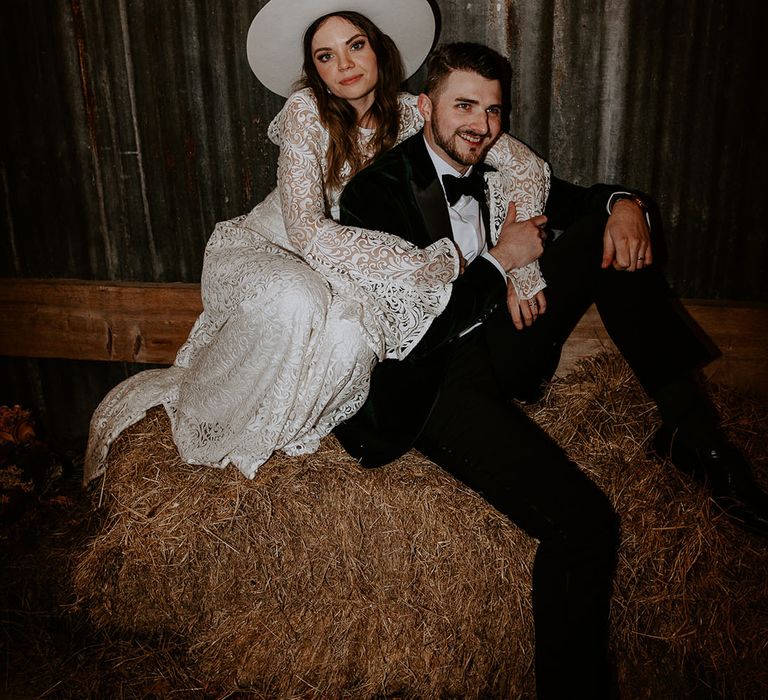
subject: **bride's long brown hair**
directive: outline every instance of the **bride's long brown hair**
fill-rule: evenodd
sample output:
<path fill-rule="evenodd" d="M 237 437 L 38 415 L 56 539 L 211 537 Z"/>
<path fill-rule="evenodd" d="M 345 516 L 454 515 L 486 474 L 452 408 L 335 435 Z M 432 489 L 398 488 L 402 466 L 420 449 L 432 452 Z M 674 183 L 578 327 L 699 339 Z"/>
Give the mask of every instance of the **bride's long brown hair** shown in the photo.
<path fill-rule="evenodd" d="M 328 91 L 314 64 L 311 47 L 313 37 L 322 24 L 331 17 L 339 17 L 348 21 L 367 37 L 371 47 L 377 58 L 378 78 L 374 94 L 374 101 L 367 113 L 374 127 L 373 146 L 373 158 L 395 145 L 399 126 L 399 116 L 397 95 L 404 78 L 404 73 L 400 54 L 395 43 L 364 15 L 350 11 L 338 11 L 319 18 L 306 30 L 303 40 L 304 74 L 299 87 L 310 87 L 317 102 L 321 121 L 328 130 L 330 138 L 327 156 L 326 191 L 337 189 L 341 186 L 341 170 L 345 163 L 349 163 L 353 175 L 368 163 L 360 151 L 357 136 L 358 116 L 355 109 L 345 100 L 334 95 Z"/>

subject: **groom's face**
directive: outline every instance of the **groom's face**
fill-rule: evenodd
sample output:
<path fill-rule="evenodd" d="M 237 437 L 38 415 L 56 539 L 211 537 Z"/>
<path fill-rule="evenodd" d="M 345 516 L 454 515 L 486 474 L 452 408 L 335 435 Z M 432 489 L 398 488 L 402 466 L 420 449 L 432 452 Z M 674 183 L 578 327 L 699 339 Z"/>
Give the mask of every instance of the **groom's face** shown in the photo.
<path fill-rule="evenodd" d="M 501 132 L 502 103 L 500 82 L 496 80 L 489 80 L 474 72 L 461 70 L 450 73 L 431 98 L 424 94 L 420 94 L 418 105 L 425 120 L 424 135 L 431 147 L 448 163 L 463 174 L 470 166 L 482 160 Z"/>

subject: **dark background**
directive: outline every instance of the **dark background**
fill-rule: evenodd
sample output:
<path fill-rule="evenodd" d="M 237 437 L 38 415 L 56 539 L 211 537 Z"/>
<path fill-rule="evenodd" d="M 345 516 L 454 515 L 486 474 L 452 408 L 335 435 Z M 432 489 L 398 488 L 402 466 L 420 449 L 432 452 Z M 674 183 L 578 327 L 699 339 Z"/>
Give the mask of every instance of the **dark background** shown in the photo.
<path fill-rule="evenodd" d="M 205 243 L 216 222 L 247 212 L 274 186 L 277 149 L 266 140 L 266 127 L 283 102 L 256 82 L 246 63 L 244 41 L 250 20 L 264 3 L 258 0 L 6 0 L 0 6 L 1 133 L 0 276 L 198 282 Z M 768 303 L 768 255 L 766 178 L 766 12 L 761 1 L 669 0 L 502 0 L 498 2 L 438 1 L 444 41 L 466 39 L 486 42 L 509 56 L 513 65 L 511 131 L 551 162 L 555 175 L 584 184 L 598 181 L 623 183 L 653 195 L 661 206 L 670 258 L 666 271 L 682 297 Z M 118 381 L 145 366 L 108 363 L 0 358 L 0 404 L 20 403 L 33 409 L 50 436 L 83 436 L 94 405 Z M 418 89 L 420 73 L 408 85 Z"/>

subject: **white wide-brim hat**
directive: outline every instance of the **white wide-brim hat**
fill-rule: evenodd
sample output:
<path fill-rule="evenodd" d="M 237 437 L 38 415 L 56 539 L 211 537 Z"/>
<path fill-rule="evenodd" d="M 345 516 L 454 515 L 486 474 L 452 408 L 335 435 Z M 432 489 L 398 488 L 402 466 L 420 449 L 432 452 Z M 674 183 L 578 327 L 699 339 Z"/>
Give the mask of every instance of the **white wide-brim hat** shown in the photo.
<path fill-rule="evenodd" d="M 250 66 L 255 75 L 268 89 L 282 96 L 290 95 L 295 82 L 301 78 L 303 61 L 302 39 L 307 28 L 318 18 L 335 12 L 346 11 L 358 12 L 374 22 L 381 31 L 390 36 L 397 46 L 403 59 L 406 77 L 413 75 L 423 62 L 432 47 L 435 33 L 435 18 L 428 0 L 271 0 L 257 13 L 250 26 L 247 37 L 247 55 Z"/>

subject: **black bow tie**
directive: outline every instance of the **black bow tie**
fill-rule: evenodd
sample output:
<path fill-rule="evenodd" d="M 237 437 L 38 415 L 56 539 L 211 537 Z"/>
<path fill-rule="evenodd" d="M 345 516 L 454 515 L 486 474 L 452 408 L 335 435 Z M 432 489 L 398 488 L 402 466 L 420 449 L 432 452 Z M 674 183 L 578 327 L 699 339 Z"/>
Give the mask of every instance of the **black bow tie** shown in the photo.
<path fill-rule="evenodd" d="M 485 196 L 485 191 L 484 180 L 479 169 L 473 168 L 472 172 L 467 177 L 458 177 L 448 174 L 442 176 L 442 179 L 448 201 L 450 205 L 454 205 L 463 194 L 474 198 L 478 201 L 483 201 Z"/>

